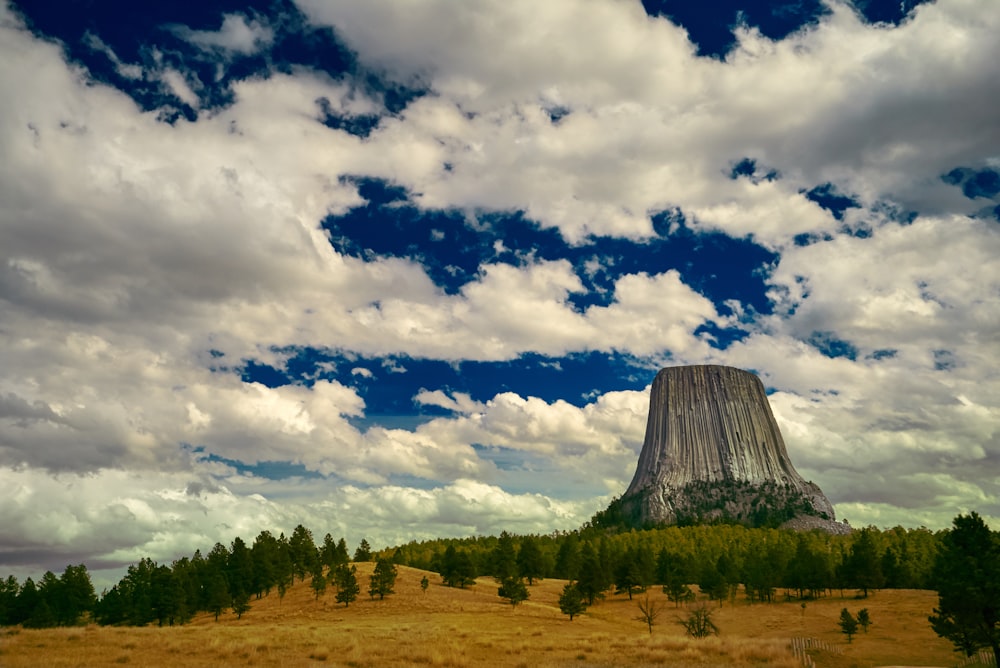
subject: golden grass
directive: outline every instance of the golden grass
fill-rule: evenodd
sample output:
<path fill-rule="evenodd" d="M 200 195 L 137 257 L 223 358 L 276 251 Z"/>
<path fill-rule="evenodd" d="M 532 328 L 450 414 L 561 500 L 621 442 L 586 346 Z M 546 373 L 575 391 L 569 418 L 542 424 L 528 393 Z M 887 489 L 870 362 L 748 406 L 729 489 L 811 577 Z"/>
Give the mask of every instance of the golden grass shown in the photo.
<path fill-rule="evenodd" d="M 531 598 L 514 609 L 496 596 L 496 585 L 487 577 L 465 591 L 443 587 L 435 575 L 426 594 L 418 586 L 424 572 L 400 566 L 396 592 L 383 601 L 360 599 L 347 608 L 336 604 L 331 591 L 316 601 L 307 583 L 297 583 L 280 602 L 276 592 L 256 602 L 240 621 L 228 613 L 215 622 L 212 615 L 202 615 L 184 627 L 107 628 L 94 626 L 41 630 L 6 629 L 0 632 L 0 665 L 6 668 L 100 666 L 189 666 L 193 668 L 223 666 L 450 667 L 495 666 L 509 668 L 599 668 L 615 666 L 769 666 L 793 668 L 799 665 L 786 646 L 792 636 L 817 637 L 843 652 L 814 652 L 816 666 L 833 668 L 893 665 L 951 666 L 957 657 L 930 629 L 926 619 L 937 599 L 932 591 L 882 591 L 866 600 L 832 598 L 808 603 L 804 611 L 798 602 L 750 605 L 726 603 L 715 615 L 722 636 L 703 640 L 687 639 L 676 620 L 681 614 L 655 589 L 650 596 L 666 605 L 650 635 L 644 622 L 639 621 L 637 603 L 616 595 L 571 621 L 558 610 L 557 600 L 565 581 L 548 579 L 531 588 Z M 836 624 L 842 606 L 853 611 L 867 606 L 874 623 L 868 634 L 860 634 L 849 645 Z M 363 582 L 373 566 L 359 563 L 359 580 Z"/>

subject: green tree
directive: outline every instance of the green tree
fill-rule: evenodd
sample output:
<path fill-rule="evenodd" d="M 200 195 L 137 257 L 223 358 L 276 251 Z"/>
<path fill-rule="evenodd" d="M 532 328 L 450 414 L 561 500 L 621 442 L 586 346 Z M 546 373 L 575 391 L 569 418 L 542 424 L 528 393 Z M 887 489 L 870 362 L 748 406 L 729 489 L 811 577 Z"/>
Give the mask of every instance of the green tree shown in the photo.
<path fill-rule="evenodd" d="M 839 627 L 840 625 L 841 632 L 847 635 L 849 644 L 852 642 L 853 635 L 857 633 L 858 627 L 858 622 L 852 614 L 845 608 L 842 608 L 838 622 Z"/>
<path fill-rule="evenodd" d="M 584 543 L 581 552 L 581 561 L 576 586 L 589 605 L 593 605 L 595 600 L 601 597 L 607 587 L 599 557 L 590 541 Z"/>
<path fill-rule="evenodd" d="M 277 583 L 277 589 L 279 597 L 279 606 L 283 599 L 286 594 L 288 589 L 293 583 L 292 577 L 287 577 L 282 576 Z"/>
<path fill-rule="evenodd" d="M 385 595 L 394 593 L 394 587 L 397 576 L 397 566 L 389 559 L 379 559 L 370 578 L 369 594 L 373 599 L 377 594 L 382 601 Z"/>
<path fill-rule="evenodd" d="M 869 612 L 867 608 L 863 608 L 858 612 L 856 617 L 858 624 L 861 628 L 863 632 L 867 634 L 868 630 L 872 623 Z"/>
<path fill-rule="evenodd" d="M 11 624 L 27 624 L 28 620 L 32 618 L 41 601 L 38 589 L 31 577 L 27 577 L 20 587 L 11 619 Z"/>
<path fill-rule="evenodd" d="M 786 584 L 797 591 L 800 599 L 819 597 L 824 590 L 832 584 L 832 573 L 829 556 L 821 546 L 814 543 L 814 535 L 802 533 L 797 536 L 796 552 L 789 565 L 786 574 Z"/>
<path fill-rule="evenodd" d="M 442 579 L 447 586 L 464 588 L 475 583 L 475 571 L 471 560 L 466 550 L 457 550 L 453 544 L 449 544 L 441 561 L 440 572 Z"/>
<path fill-rule="evenodd" d="M 17 598 L 20 588 L 17 578 L 10 574 L 6 580 L 0 580 L 0 626 L 5 626 L 14 624 L 13 618 L 16 605 Z"/>
<path fill-rule="evenodd" d="M 116 625 L 124 623 L 126 619 L 125 601 L 116 584 L 109 589 L 103 592 L 95 607 L 93 615 L 96 622 L 101 625 Z"/>
<path fill-rule="evenodd" d="M 585 611 L 587 606 L 585 601 L 575 583 L 571 582 L 565 585 L 558 601 L 560 609 L 563 613 L 569 615 L 570 621 L 572 621 L 574 616 L 580 614 Z"/>
<path fill-rule="evenodd" d="M 208 610 L 214 614 L 216 623 L 219 617 L 226 608 L 230 607 L 232 597 L 228 589 L 225 578 L 222 571 L 211 567 L 205 583 L 206 606 Z"/>
<path fill-rule="evenodd" d="M 724 552 L 719 557 L 716 563 L 716 568 L 726 583 L 725 588 L 725 596 L 733 600 L 740 581 L 740 571 L 737 560 L 728 552 Z"/>
<path fill-rule="evenodd" d="M 244 590 L 241 590 L 232 597 L 232 612 L 237 615 L 237 619 L 241 619 L 243 614 L 244 614 L 250 610 L 250 596 L 248 592 Z"/>
<path fill-rule="evenodd" d="M 574 580 L 578 577 L 581 559 L 579 541 L 578 537 L 576 533 L 570 533 L 563 538 L 559 545 L 554 568 L 554 576 L 568 580 Z"/>
<path fill-rule="evenodd" d="M 371 561 L 372 557 L 371 547 L 366 539 L 362 539 L 355 552 L 353 560 L 355 562 L 366 562 Z"/>
<path fill-rule="evenodd" d="M 303 582 L 306 575 L 313 572 L 319 560 L 319 554 L 311 531 L 299 523 L 295 528 L 288 542 L 289 550 L 294 574 Z"/>
<path fill-rule="evenodd" d="M 42 628 L 55 626 L 59 624 L 59 620 L 63 615 L 63 606 L 62 586 L 57 576 L 52 571 L 47 571 L 38 582 L 38 589 L 40 600 L 39 607 L 36 608 L 34 617 L 29 621 L 34 628 Z"/>
<path fill-rule="evenodd" d="M 685 603 L 695 599 L 694 593 L 687 584 L 680 580 L 675 579 L 670 581 L 662 586 L 663 593 L 667 596 L 669 600 L 675 604 L 675 607 L 679 607 L 681 603 Z"/>
<path fill-rule="evenodd" d="M 62 625 L 76 625 L 83 615 L 91 611 L 96 603 L 96 595 L 88 572 L 85 565 L 81 564 L 77 566 L 67 566 L 59 581 L 61 601 L 60 610 L 57 616 L 58 623 Z"/>
<path fill-rule="evenodd" d="M 729 585 L 725 578 L 714 563 L 710 561 L 703 567 L 698 583 L 700 590 L 712 600 L 718 600 L 721 608 L 723 602 L 728 595 L 729 591 Z"/>
<path fill-rule="evenodd" d="M 278 542 L 271 533 L 265 530 L 259 533 L 252 546 L 250 552 L 252 569 L 251 590 L 258 599 L 265 595 L 270 593 L 271 589 L 277 584 L 277 574 L 276 563 L 278 556 Z"/>
<path fill-rule="evenodd" d="M 1000 666 L 1000 535 L 991 531 L 977 513 L 973 512 L 968 515 L 959 515 L 953 521 L 953 528 L 943 536 L 933 575 L 934 587 L 938 591 L 939 603 L 929 620 L 935 633 L 953 643 L 956 649 L 971 656 L 978 649 L 988 647 L 992 649 L 996 662 Z"/>
<path fill-rule="evenodd" d="M 199 583 L 197 570 L 193 560 L 185 557 L 174 562 L 171 568 L 177 590 L 179 594 L 180 604 L 177 610 L 177 623 L 184 624 L 190 621 L 198 611 Z"/>
<path fill-rule="evenodd" d="M 535 579 L 541 580 L 546 570 L 545 558 L 539 546 L 538 542 L 534 537 L 529 535 L 522 538 L 517 556 L 517 565 L 521 576 L 527 580 L 529 586 L 534 584 Z"/>
<path fill-rule="evenodd" d="M 172 569 L 164 565 L 160 565 L 153 570 L 151 576 L 151 588 L 150 601 L 157 624 L 162 627 L 165 623 L 171 626 L 178 621 L 184 604 L 184 593 L 180 588 L 178 581 Z"/>
<path fill-rule="evenodd" d="M 499 580 L 498 596 L 506 599 L 515 607 L 520 603 L 529 598 L 529 593 L 523 579 L 518 575 L 513 575 Z"/>
<path fill-rule="evenodd" d="M 637 591 L 644 591 L 649 583 L 653 578 L 653 569 L 646 550 L 637 547 L 626 550 L 619 561 L 615 570 L 615 588 L 618 593 L 624 592 L 628 594 L 629 600 L 633 600 L 633 593 Z"/>
<path fill-rule="evenodd" d="M 294 566 L 291 554 L 291 549 L 288 541 L 282 532 L 279 536 L 276 542 L 277 547 L 274 564 L 275 582 L 279 595 L 279 603 L 284 597 L 288 589 L 293 584 L 294 572 Z"/>
<path fill-rule="evenodd" d="M 425 574 L 420 581 L 420 586 L 423 593 L 425 594 L 429 586 L 429 579 Z"/>
<path fill-rule="evenodd" d="M 326 566 L 328 570 L 333 570 L 340 564 L 349 562 L 349 557 L 347 552 L 346 543 L 342 537 L 339 542 L 335 543 L 331 535 L 328 532 L 324 537 L 322 546 L 320 548 L 320 560 L 322 564 Z"/>
<path fill-rule="evenodd" d="M 350 558 L 345 538 L 341 537 L 337 543 L 334 555 L 334 565 L 346 564 L 350 562 Z"/>
<path fill-rule="evenodd" d="M 846 574 L 849 585 L 857 589 L 861 589 L 865 598 L 869 596 L 869 591 L 881 588 L 884 584 L 884 579 L 881 568 L 882 561 L 875 542 L 875 529 L 869 527 L 860 530 L 851 548 L 847 559 Z"/>
<path fill-rule="evenodd" d="M 56 617 L 49 604 L 47 597 L 40 596 L 29 617 L 22 624 L 27 628 L 48 628 L 56 625 Z"/>
<path fill-rule="evenodd" d="M 757 601 L 772 602 L 778 582 L 777 574 L 768 557 L 766 546 L 759 545 L 749 551 L 745 560 L 743 577 L 746 595 L 751 603 Z"/>
<path fill-rule="evenodd" d="M 349 566 L 345 564 L 338 567 L 335 571 L 334 577 L 337 589 L 336 600 L 339 603 L 344 603 L 347 608 L 351 602 L 355 601 L 360 591 L 356 576 L 357 569 L 354 565 Z"/>
<path fill-rule="evenodd" d="M 499 582 L 516 577 L 519 572 L 517 561 L 517 553 L 513 538 L 507 531 L 503 531 L 498 538 L 496 545 L 492 551 L 490 559 L 492 575 Z"/>
<path fill-rule="evenodd" d="M 310 585 L 314 592 L 315 600 L 318 600 L 325 592 L 327 588 L 327 580 L 322 571 L 322 565 L 313 572 Z"/>
<path fill-rule="evenodd" d="M 694 595 L 687 583 L 688 573 L 686 562 L 679 554 L 670 552 L 664 547 L 658 554 L 656 562 L 656 579 L 662 586 L 663 593 L 678 607 L 682 603 L 693 599 Z"/>

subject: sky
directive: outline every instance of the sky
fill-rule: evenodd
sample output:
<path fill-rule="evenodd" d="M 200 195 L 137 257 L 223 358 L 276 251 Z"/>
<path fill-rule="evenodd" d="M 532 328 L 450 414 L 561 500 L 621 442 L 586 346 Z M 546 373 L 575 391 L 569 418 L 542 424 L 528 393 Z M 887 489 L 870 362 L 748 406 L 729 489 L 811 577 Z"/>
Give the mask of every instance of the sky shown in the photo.
<path fill-rule="evenodd" d="M 946 528 L 957 513 L 975 510 L 1000 527 L 1000 12 L 996 0 L 868 1 L 505 0 L 501 1 L 294 0 L 169 2 L 0 0 L 0 547 L 0 571 L 22 577 L 85 562 L 99 583 L 144 556 L 162 563 L 266 530 L 290 532 L 296 524 L 378 548 L 437 537 L 576 529 L 629 485 L 642 446 L 651 380 L 662 366 L 712 363 L 753 370 L 764 383 L 793 463 L 853 526 Z"/>

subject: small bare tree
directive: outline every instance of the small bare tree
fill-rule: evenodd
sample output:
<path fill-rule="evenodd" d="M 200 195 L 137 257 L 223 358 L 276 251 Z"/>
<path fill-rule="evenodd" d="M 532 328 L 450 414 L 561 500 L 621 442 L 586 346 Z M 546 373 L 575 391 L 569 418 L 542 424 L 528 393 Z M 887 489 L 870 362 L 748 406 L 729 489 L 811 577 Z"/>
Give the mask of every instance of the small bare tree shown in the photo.
<path fill-rule="evenodd" d="M 703 603 L 699 606 L 692 608 L 690 613 L 687 619 L 679 619 L 678 623 L 684 627 L 688 635 L 694 638 L 704 638 L 710 635 L 719 635 L 719 629 L 712 619 L 713 610 Z"/>
<path fill-rule="evenodd" d="M 650 599 L 648 592 L 643 598 L 638 600 L 638 606 L 640 614 L 636 619 L 645 622 L 648 627 L 649 633 L 651 636 L 653 626 L 657 618 L 662 612 L 664 607 L 662 603 Z"/>

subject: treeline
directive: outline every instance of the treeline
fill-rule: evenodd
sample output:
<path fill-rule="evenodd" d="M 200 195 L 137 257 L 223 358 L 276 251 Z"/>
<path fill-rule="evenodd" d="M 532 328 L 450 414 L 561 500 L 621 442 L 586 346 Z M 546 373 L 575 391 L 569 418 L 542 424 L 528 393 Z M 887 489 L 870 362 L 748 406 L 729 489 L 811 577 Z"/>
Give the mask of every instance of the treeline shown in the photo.
<path fill-rule="evenodd" d="M 720 599 L 730 595 L 741 585 L 750 601 L 772 601 L 778 588 L 800 598 L 815 598 L 836 590 L 856 589 L 864 594 L 882 588 L 933 589 L 933 570 L 941 536 L 926 529 L 895 528 L 883 531 L 871 527 L 845 535 L 772 529 L 751 529 L 736 525 L 673 527 L 616 533 L 594 529 L 538 536 L 513 536 L 516 560 L 525 579 L 550 577 L 576 581 L 591 599 L 612 591 L 630 594 L 651 585 L 699 585 L 700 590 Z M 500 536 L 410 542 L 391 551 L 393 562 L 440 573 L 446 585 L 463 586 L 481 575 L 497 576 Z"/>
<path fill-rule="evenodd" d="M 83 564 L 76 566 L 68 566 L 60 578 L 50 571 L 44 574 L 37 584 L 29 577 L 21 585 L 13 575 L 0 582 L 0 626 L 21 625 L 28 628 L 41 628 L 55 626 L 70 626 L 78 624 L 94 607 L 97 601 L 87 568 Z"/>
<path fill-rule="evenodd" d="M 76 624 L 87 618 L 101 625 L 164 625 L 185 624 L 201 611 L 217 616 L 230 609 L 239 617 L 249 610 L 251 601 L 276 591 L 281 599 L 296 578 L 301 581 L 308 577 L 325 582 L 351 561 L 344 538 L 336 542 L 328 533 L 318 547 L 310 530 L 299 524 L 288 539 L 283 533 L 276 538 L 268 531 L 261 531 L 251 546 L 237 536 L 228 548 L 219 542 L 204 556 L 200 550 L 167 566 L 146 558 L 130 566 L 121 581 L 97 597 L 85 566 L 69 566 L 61 579 L 47 572 L 37 585 L 28 577 L 22 585 L 12 575 L 0 585 L 0 625 L 22 625 L 35 628 Z M 372 559 L 368 542 L 362 541 L 354 555 L 355 562 Z"/>
<path fill-rule="evenodd" d="M 310 530 L 299 524 L 287 539 L 283 533 L 276 537 L 268 531 L 261 531 L 250 546 L 240 536 L 234 539 L 229 548 L 219 542 L 204 557 L 199 550 L 190 558 L 185 557 L 168 565 L 159 565 L 147 558 L 130 567 L 123 579 L 104 594 L 94 608 L 93 617 L 98 624 L 146 625 L 154 623 L 161 625 L 186 624 L 197 612 L 209 612 L 217 617 L 230 608 L 239 618 L 249 610 L 251 598 L 259 599 L 275 590 L 281 599 L 296 579 L 303 581 L 307 576 L 325 580 L 326 575 L 347 564 L 350 559 L 344 538 L 336 542 L 328 533 L 318 547 Z M 355 560 L 364 561 L 371 557 L 367 543 L 362 542 L 355 554 Z"/>
<path fill-rule="evenodd" d="M 47 572 L 37 584 L 29 578 L 21 585 L 13 576 L 0 583 L 0 624 L 38 627 L 75 624 L 88 619 L 104 625 L 184 624 L 201 611 L 219 615 L 230 610 L 239 617 L 250 609 L 252 600 L 275 593 L 282 598 L 294 581 L 310 578 L 318 598 L 329 581 L 338 591 L 338 602 L 349 603 L 357 592 L 350 561 L 382 561 L 381 573 L 398 564 L 439 573 L 445 585 L 460 587 L 471 585 L 478 576 L 493 576 L 499 584 L 498 593 L 515 604 L 529 595 L 520 585 L 544 578 L 570 579 L 589 604 L 610 593 L 632 594 L 652 585 L 662 586 L 671 599 L 683 601 L 693 584 L 710 597 L 721 601 L 740 590 L 752 601 L 773 601 L 779 588 L 801 598 L 821 597 L 835 590 L 853 589 L 865 593 L 882 588 L 934 588 L 933 569 L 942 534 L 923 529 L 863 529 L 848 535 L 769 529 L 751 529 L 736 525 L 674 527 L 617 533 L 593 527 L 544 535 L 474 537 L 413 542 L 374 553 L 364 540 L 350 557 L 344 538 L 335 541 L 328 533 L 318 545 L 310 530 L 299 524 L 288 538 L 262 530 L 250 546 L 237 536 L 228 547 L 218 542 L 205 556 L 200 551 L 166 565 L 146 558 L 130 566 L 120 581 L 97 598 L 85 566 L 69 566 L 61 578 Z M 380 591 L 374 579 L 368 594 L 381 596 L 391 592 L 391 578 Z"/>

